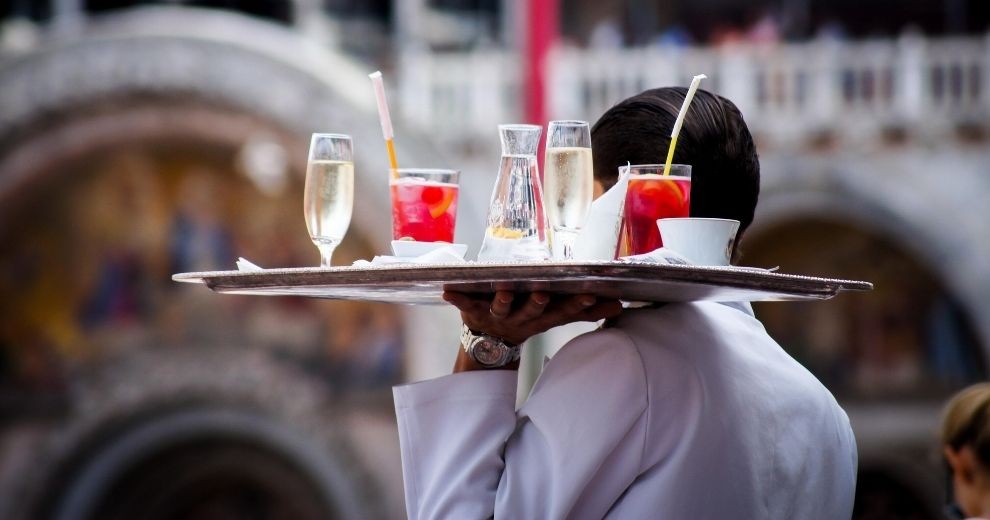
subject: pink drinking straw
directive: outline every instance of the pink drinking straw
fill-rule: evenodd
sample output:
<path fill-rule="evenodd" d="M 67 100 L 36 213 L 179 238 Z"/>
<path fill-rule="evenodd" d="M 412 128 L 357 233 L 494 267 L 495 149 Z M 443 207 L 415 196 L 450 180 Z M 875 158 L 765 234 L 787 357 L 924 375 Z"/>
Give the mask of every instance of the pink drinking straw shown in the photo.
<path fill-rule="evenodd" d="M 369 75 L 373 85 L 384 139 L 386 143 L 388 155 L 393 177 L 397 176 L 397 170 L 398 168 L 394 146 L 394 134 L 384 90 L 383 77 L 381 71 L 377 71 Z"/>

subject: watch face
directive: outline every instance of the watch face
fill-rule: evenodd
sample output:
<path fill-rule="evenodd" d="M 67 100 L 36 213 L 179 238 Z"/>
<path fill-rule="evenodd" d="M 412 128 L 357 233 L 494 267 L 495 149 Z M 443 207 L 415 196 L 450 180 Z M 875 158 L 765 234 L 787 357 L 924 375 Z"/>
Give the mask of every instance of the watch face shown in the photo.
<path fill-rule="evenodd" d="M 481 364 L 487 366 L 494 366 L 502 363 L 504 355 L 504 348 L 497 342 L 487 338 L 481 338 L 474 345 L 472 354 L 476 361 Z"/>

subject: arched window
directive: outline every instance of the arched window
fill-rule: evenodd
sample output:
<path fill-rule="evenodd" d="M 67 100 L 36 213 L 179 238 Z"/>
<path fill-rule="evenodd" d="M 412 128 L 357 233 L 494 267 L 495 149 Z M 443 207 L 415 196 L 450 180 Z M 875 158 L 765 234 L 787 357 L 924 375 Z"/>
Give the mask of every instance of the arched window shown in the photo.
<path fill-rule="evenodd" d="M 987 378 L 987 365 L 967 312 L 939 280 L 933 271 L 892 240 L 871 231 L 832 221 L 807 219 L 785 222 L 746 238 L 744 264 L 765 267 L 780 265 L 782 272 L 867 280 L 876 284 L 871 293 L 841 295 L 829 301 L 802 303 L 764 303 L 754 306 L 758 316 L 778 342 L 820 379 L 838 398 L 863 401 L 877 400 L 942 399 L 963 385 Z"/>
<path fill-rule="evenodd" d="M 234 269 L 239 255 L 266 267 L 316 266 L 319 256 L 306 230 L 302 208 L 303 174 L 298 170 L 304 161 L 285 162 L 281 190 L 268 190 L 249 173 L 252 141 L 218 143 L 203 135 L 129 135 L 123 122 L 117 142 L 54 161 L 54 169 L 34 172 L 26 186 L 0 199 L 13 226 L 0 226 L 0 239 L 5 251 L 0 260 L 0 366 L 0 388 L 9 387 L 26 396 L 62 395 L 73 367 L 141 348 L 257 347 L 275 352 L 280 359 L 315 373 L 335 386 L 373 388 L 395 382 L 401 368 L 401 318 L 397 306 L 296 298 L 250 298 L 220 295 L 171 281 L 175 272 Z M 286 146 L 285 157 L 305 157 L 306 143 L 272 125 L 238 119 L 230 133 L 265 136 L 264 148 Z M 334 257 L 343 265 L 374 252 L 355 222 Z M 219 116 L 206 126 L 217 128 L 232 122 Z M 55 146 L 50 152 L 57 159 L 64 149 Z M 161 112 L 184 110 L 162 104 Z"/>

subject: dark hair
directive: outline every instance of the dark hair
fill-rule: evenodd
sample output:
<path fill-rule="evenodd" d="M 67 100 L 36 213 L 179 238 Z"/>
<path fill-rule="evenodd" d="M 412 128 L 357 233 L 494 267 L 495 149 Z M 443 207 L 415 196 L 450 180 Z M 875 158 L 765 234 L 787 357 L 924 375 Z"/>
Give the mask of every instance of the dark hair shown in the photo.
<path fill-rule="evenodd" d="M 739 237 L 752 222 L 759 193 L 759 162 L 752 136 L 737 107 L 725 98 L 699 89 L 688 111 L 679 136 L 673 162 L 692 165 L 691 216 L 740 220 Z M 646 91 L 618 103 L 601 116 L 591 130 L 595 178 L 607 189 L 617 181 L 618 167 L 628 164 L 653 164 L 665 162 L 671 131 L 688 89 L 681 87 L 665 87 Z"/>
<path fill-rule="evenodd" d="M 955 395 L 946 406 L 943 415 L 941 438 L 943 444 L 950 447 L 954 450 L 958 450 L 965 446 L 970 446 L 984 471 L 990 471 L 990 383 L 979 383 L 966 388 Z"/>

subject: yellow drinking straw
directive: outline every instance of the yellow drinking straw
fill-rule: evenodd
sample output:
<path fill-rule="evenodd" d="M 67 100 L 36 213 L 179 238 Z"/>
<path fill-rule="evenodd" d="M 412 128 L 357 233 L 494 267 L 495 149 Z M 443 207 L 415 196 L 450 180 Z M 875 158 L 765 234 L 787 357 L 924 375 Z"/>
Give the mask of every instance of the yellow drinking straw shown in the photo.
<path fill-rule="evenodd" d="M 706 79 L 707 75 L 701 74 L 693 77 L 684 101 L 677 117 L 670 136 L 671 138 L 663 174 L 665 176 L 669 174 L 678 137 L 680 131 L 687 112 L 702 79 Z"/>
<path fill-rule="evenodd" d="M 398 167 L 396 157 L 394 145 L 394 134 L 385 95 L 382 72 L 377 71 L 368 75 L 373 84 L 383 135 L 386 142 L 392 176 L 394 178 L 398 176 L 397 171 Z"/>

